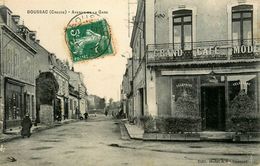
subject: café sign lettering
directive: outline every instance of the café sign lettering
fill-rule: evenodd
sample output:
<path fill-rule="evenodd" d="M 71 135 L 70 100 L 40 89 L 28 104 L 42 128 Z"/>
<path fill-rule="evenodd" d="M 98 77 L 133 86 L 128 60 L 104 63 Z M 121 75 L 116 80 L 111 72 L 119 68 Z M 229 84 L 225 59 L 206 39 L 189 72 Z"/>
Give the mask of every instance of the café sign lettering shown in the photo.
<path fill-rule="evenodd" d="M 189 88 L 187 87 L 192 88 L 192 84 L 188 83 L 180 83 L 176 85 L 177 88 L 184 87 Z"/>
<path fill-rule="evenodd" d="M 214 55 L 218 55 L 225 54 L 223 51 L 224 49 L 227 54 L 227 47 L 217 46 L 212 46 L 208 47 L 198 47 L 192 50 L 193 54 L 194 57 L 199 56 Z M 153 54 L 158 57 L 178 57 L 183 56 L 184 52 L 182 49 L 164 48 L 162 49 L 154 49 Z M 235 54 L 244 54 L 248 53 L 248 54 L 256 52 L 260 52 L 260 48 L 257 46 L 250 46 L 240 45 L 242 46 L 237 46 L 231 47 L 232 49 L 232 53 Z"/>

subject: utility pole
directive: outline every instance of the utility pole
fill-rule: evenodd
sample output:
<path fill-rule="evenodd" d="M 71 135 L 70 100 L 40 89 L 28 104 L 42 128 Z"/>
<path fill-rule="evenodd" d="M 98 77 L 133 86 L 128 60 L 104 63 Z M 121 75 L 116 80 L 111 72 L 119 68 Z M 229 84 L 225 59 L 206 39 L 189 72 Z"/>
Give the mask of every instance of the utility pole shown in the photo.
<path fill-rule="evenodd" d="M 130 2 L 130 0 L 128 0 L 128 37 L 132 36 L 131 35 L 131 22 L 132 24 L 131 19 L 131 9 L 130 5 L 134 5 L 138 3 L 136 2 Z"/>
<path fill-rule="evenodd" d="M 80 116 L 80 84 L 78 84 L 78 110 L 77 114 L 78 118 L 80 118 L 79 114 Z"/>
<path fill-rule="evenodd" d="M 129 0 L 128 1 L 128 37 L 130 37 L 130 7 Z"/>

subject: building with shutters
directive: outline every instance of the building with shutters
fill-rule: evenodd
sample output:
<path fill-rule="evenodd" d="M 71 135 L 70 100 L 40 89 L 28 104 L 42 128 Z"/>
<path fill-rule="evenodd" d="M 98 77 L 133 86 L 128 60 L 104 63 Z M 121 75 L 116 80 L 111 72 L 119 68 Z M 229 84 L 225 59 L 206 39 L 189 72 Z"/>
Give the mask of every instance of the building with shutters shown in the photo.
<path fill-rule="evenodd" d="M 19 24 L 19 16 L 12 14 L 11 10 L 4 6 L 0 6 L 0 21 L 1 23 L 0 28 L 1 46 L 0 48 L 1 52 L 0 61 L 1 63 L 0 70 L 0 128 L 5 132 L 13 128 L 20 126 L 21 120 L 26 113 L 29 113 L 32 119 L 35 119 L 36 115 L 35 108 L 35 80 L 36 72 L 35 68 L 34 57 L 37 56 L 37 50 L 33 47 L 32 47 L 31 43 L 35 42 L 35 32 L 31 31 L 25 26 Z"/>
<path fill-rule="evenodd" d="M 260 67 L 260 31 L 260 3 L 256 0 L 207 0 L 203 1 L 195 0 L 191 1 L 175 0 L 176 1 L 139 0 L 133 29 L 131 43 L 133 59 L 133 96 L 134 106 L 131 110 L 134 117 L 138 117 L 148 115 L 155 117 L 171 117 L 180 118 L 197 116 L 197 123 L 196 131 L 237 131 L 235 125 L 242 125 L 246 123 L 238 123 L 246 114 L 253 119 L 258 119 L 255 124 L 259 124 L 260 80 L 260 75 L 259 71 Z M 256 126 L 251 130 L 255 131 Z"/>

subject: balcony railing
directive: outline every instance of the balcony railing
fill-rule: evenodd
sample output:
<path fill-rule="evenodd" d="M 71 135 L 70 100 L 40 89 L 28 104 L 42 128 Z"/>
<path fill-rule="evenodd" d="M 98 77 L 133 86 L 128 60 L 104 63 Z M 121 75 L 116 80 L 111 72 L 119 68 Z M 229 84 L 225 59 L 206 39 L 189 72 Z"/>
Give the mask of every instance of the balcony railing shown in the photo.
<path fill-rule="evenodd" d="M 147 45 L 147 63 L 166 62 L 178 62 L 207 61 L 224 60 L 247 59 L 251 59 L 260 58 L 260 39 L 251 39 L 249 40 L 228 40 L 210 41 L 196 42 L 180 44 L 181 43 L 174 43 L 155 44 Z"/>

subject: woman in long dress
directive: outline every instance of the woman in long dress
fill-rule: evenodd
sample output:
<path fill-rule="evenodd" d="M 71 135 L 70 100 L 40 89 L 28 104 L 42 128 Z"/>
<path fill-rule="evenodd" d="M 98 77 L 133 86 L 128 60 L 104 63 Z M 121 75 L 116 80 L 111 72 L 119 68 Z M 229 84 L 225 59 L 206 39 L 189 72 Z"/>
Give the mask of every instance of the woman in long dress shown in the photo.
<path fill-rule="evenodd" d="M 30 118 L 29 115 L 26 115 L 23 119 L 21 123 L 22 128 L 21 133 L 22 137 L 24 138 L 26 136 L 29 138 L 31 135 L 31 131 L 32 123 Z"/>

